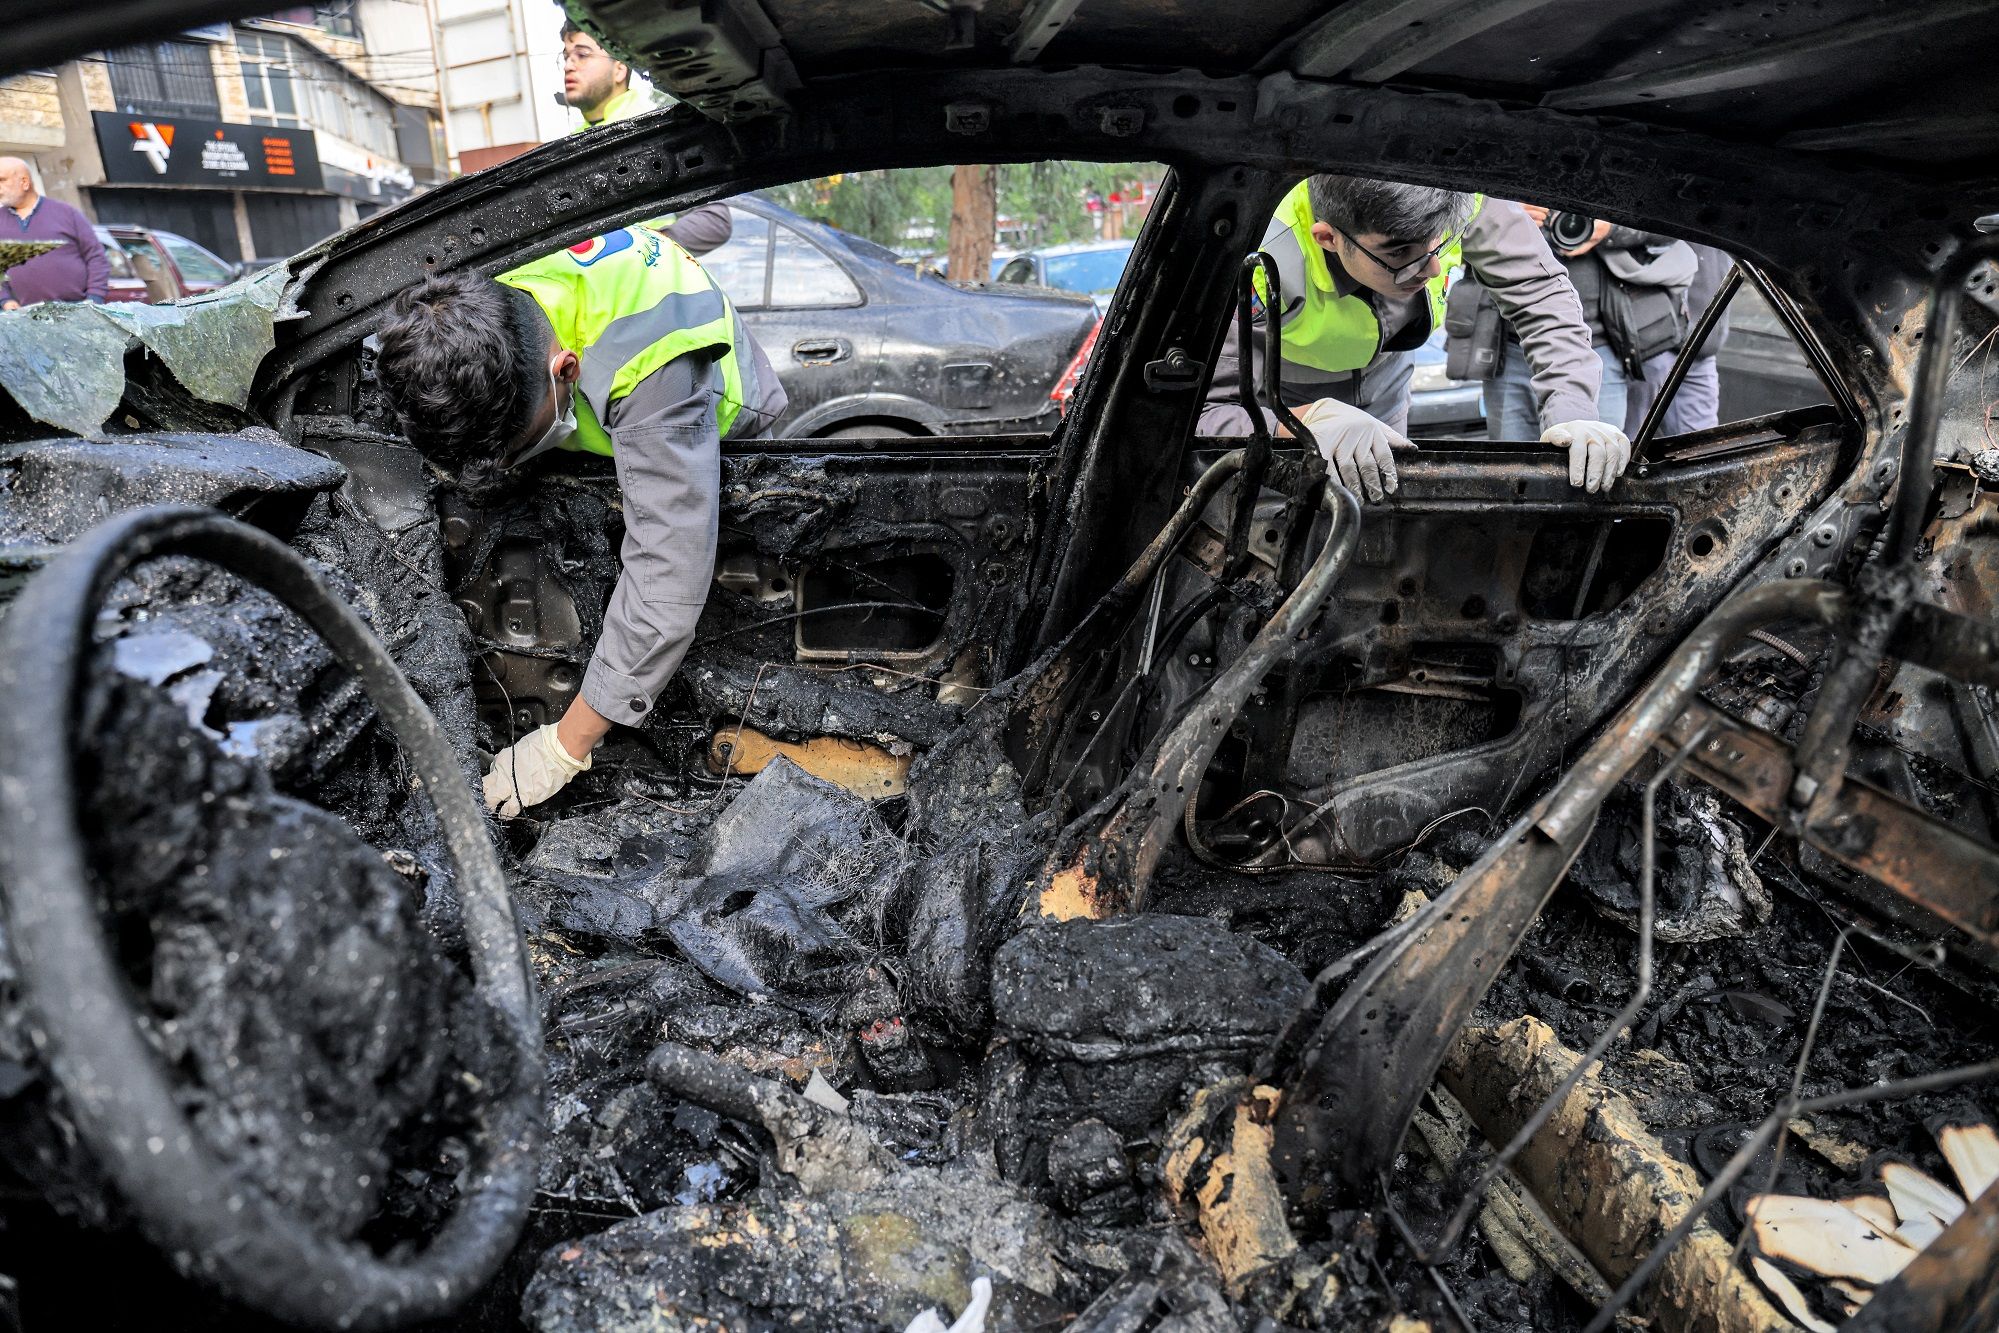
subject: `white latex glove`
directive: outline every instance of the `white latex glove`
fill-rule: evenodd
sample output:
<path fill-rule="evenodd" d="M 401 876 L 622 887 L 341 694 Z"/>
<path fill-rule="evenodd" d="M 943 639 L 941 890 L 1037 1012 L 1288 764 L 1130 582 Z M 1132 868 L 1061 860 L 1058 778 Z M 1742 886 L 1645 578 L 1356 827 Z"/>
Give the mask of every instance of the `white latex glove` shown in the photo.
<path fill-rule="evenodd" d="M 496 756 L 482 784 L 486 805 L 505 818 L 519 815 L 525 807 L 537 805 L 551 798 L 578 774 L 592 767 L 590 755 L 579 760 L 571 756 L 558 740 L 556 726 L 548 723 Z"/>
<path fill-rule="evenodd" d="M 1372 502 L 1396 491 L 1399 483 L 1391 451 L 1396 448 L 1413 449 L 1417 446 L 1382 422 L 1358 407 L 1329 398 L 1315 401 L 1298 410 L 1296 415 L 1312 432 L 1320 452 L 1343 485 Z"/>
<path fill-rule="evenodd" d="M 1591 493 L 1609 490 L 1626 468 L 1631 453 L 1629 440 L 1622 430 L 1605 422 L 1590 420 L 1576 420 L 1549 427 L 1541 437 L 1541 442 L 1569 449 L 1569 480 L 1572 486 L 1584 487 Z"/>
<path fill-rule="evenodd" d="M 973 1281 L 970 1301 L 962 1314 L 947 1328 L 935 1308 L 927 1309 L 914 1318 L 907 1327 L 904 1333 L 985 1333 L 988 1310 L 991 1302 L 991 1279 L 981 1275 Z"/>

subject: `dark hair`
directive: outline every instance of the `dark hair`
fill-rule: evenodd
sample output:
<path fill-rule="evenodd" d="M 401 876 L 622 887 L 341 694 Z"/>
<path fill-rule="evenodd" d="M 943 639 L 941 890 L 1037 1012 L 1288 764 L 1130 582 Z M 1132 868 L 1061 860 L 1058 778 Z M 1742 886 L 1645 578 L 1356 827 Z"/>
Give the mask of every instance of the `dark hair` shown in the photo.
<path fill-rule="evenodd" d="M 377 340 L 376 376 L 410 443 L 441 465 L 487 476 L 497 471 L 499 455 L 524 432 L 546 393 L 547 325 L 531 295 L 469 272 L 436 275 L 398 295 Z"/>
<path fill-rule="evenodd" d="M 560 39 L 566 42 L 572 35 L 586 32 L 573 19 L 565 14 L 564 22 L 560 34 Z"/>
<path fill-rule="evenodd" d="M 1358 177 L 1324 174 L 1309 178 L 1308 193 L 1313 216 L 1351 238 L 1373 231 L 1401 244 L 1459 232 L 1470 219 L 1473 203 L 1472 195 L 1436 188 Z"/>

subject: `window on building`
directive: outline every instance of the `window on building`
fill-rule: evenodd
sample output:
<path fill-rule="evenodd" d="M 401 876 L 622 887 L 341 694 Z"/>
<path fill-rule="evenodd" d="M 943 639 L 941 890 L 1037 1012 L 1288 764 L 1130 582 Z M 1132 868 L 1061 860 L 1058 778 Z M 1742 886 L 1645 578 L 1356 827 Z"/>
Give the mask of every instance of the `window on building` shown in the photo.
<path fill-rule="evenodd" d="M 252 123 L 296 127 L 302 124 L 296 93 L 296 68 L 293 62 L 293 46 L 287 39 L 270 34 L 239 29 L 236 35 L 241 70 Z"/>
<path fill-rule="evenodd" d="M 220 105 L 208 43 L 166 40 L 115 48 L 104 53 L 113 95 L 120 109 L 128 113 L 179 116 L 220 116 Z"/>
<path fill-rule="evenodd" d="M 329 3 L 287 6 L 275 9 L 266 15 L 269 20 L 317 28 L 332 35 L 354 39 L 361 38 L 361 31 L 356 13 L 357 5 L 356 0 L 333 0 Z"/>
<path fill-rule="evenodd" d="M 397 159 L 394 105 L 339 64 L 289 37 L 265 31 L 238 29 L 237 44 L 252 123 L 310 128 L 334 135 L 385 159 Z"/>
<path fill-rule="evenodd" d="M 398 105 L 394 110 L 398 156 L 411 171 L 417 183 L 431 185 L 442 183 L 447 178 L 441 122 L 433 114 L 420 107 Z"/>

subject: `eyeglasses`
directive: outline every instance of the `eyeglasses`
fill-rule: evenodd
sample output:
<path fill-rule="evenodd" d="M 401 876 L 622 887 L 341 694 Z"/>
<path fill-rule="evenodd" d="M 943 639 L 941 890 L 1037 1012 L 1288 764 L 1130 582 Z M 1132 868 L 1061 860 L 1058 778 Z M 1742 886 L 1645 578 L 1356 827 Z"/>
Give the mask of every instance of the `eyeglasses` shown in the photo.
<path fill-rule="evenodd" d="M 573 62 L 579 64 L 601 59 L 606 60 L 610 59 L 609 55 L 601 50 L 593 51 L 576 48 L 564 49 L 561 64 L 566 67 Z"/>
<path fill-rule="evenodd" d="M 1391 281 L 1399 285 L 1409 282 L 1414 278 L 1451 243 L 1452 238 L 1446 236 L 1438 245 L 1416 259 L 1398 266 L 1390 264 L 1359 243 L 1351 234 L 1341 231 L 1341 235 L 1365 256 L 1389 274 Z"/>

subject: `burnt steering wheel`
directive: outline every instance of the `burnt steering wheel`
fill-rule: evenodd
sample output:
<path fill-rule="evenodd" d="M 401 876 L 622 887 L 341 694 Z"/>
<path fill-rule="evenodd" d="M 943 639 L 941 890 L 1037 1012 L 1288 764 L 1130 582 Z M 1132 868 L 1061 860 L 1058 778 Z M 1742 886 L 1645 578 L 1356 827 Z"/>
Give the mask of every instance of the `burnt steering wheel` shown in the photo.
<path fill-rule="evenodd" d="M 26 1022 L 48 1078 L 85 1146 L 142 1232 L 181 1268 L 249 1308 L 298 1325 L 331 1329 L 384 1328 L 447 1314 L 489 1279 L 520 1235 L 535 1186 L 543 1080 L 540 1022 L 530 968 L 499 862 L 463 769 L 429 710 L 360 617 L 280 540 L 211 510 L 160 506 L 113 517 L 61 552 L 30 580 L 0 625 L 0 898 Z M 430 802 L 454 871 L 469 981 L 454 980 L 485 1040 L 487 1079 L 463 1078 L 466 1157 L 433 1234 L 411 1255 L 401 1246 L 380 1254 L 349 1226 L 343 1235 L 260 1182 L 254 1166 L 233 1159 L 191 1118 L 188 1062 L 168 1059 L 142 1019 L 146 1002 L 111 929 L 86 840 L 82 728 L 97 725 L 85 691 L 96 646 L 92 625 L 115 584 L 144 562 L 178 555 L 217 566 L 276 598 L 305 622 L 360 684 L 406 756 Z M 452 1037 L 429 1031 L 395 1034 L 412 1049 L 433 1051 Z M 450 964 L 425 954 L 432 973 Z M 354 911 L 344 900 L 320 911 Z M 315 1003 L 291 997 L 294 1012 Z"/>

